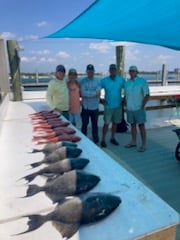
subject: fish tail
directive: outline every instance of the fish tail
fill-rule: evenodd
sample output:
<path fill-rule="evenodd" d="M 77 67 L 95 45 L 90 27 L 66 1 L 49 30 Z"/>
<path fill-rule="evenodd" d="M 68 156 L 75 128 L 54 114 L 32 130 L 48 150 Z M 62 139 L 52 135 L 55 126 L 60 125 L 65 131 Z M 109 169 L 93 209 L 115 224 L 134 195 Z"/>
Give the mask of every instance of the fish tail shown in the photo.
<path fill-rule="evenodd" d="M 32 174 L 25 176 L 24 179 L 29 182 L 31 182 L 37 175 L 37 173 L 32 173 Z"/>
<path fill-rule="evenodd" d="M 30 185 L 29 185 L 27 190 L 27 194 L 26 197 L 29 197 L 34 195 L 40 192 L 41 191 L 41 187 L 38 186 L 34 184 Z"/>
<path fill-rule="evenodd" d="M 28 223 L 28 229 L 26 231 L 16 234 L 15 234 L 11 236 L 16 236 L 24 234 L 32 231 L 37 229 L 41 226 L 43 225 L 46 220 L 45 216 L 37 215 L 39 214 L 33 214 L 35 215 L 31 215 L 23 216 L 24 217 L 28 217 L 29 219 L 27 225 Z"/>
<path fill-rule="evenodd" d="M 42 152 L 42 149 L 33 149 L 32 152 L 29 153 L 32 153 Z"/>
<path fill-rule="evenodd" d="M 29 165 L 33 168 L 40 166 L 42 163 L 40 162 L 36 162 Z"/>

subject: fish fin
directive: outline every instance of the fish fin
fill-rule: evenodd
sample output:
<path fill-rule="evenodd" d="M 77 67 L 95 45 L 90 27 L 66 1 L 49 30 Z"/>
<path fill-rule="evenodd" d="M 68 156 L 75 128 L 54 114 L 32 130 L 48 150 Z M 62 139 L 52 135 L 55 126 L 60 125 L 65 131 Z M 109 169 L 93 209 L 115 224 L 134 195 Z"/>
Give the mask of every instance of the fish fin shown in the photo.
<path fill-rule="evenodd" d="M 27 153 L 33 153 L 42 152 L 44 150 L 40 149 L 32 149 L 32 151 L 30 152 Z"/>
<path fill-rule="evenodd" d="M 60 232 L 63 238 L 65 238 L 69 239 L 71 237 L 78 231 L 79 227 L 79 223 L 65 223 L 54 221 L 52 221 L 52 225 L 56 228 L 56 230 Z"/>
<path fill-rule="evenodd" d="M 23 216 L 24 217 L 28 217 L 29 219 L 27 225 L 28 223 L 28 229 L 26 231 L 16 234 L 15 234 L 11 236 L 16 236 L 24 234 L 32 231 L 37 229 L 42 225 L 44 224 L 45 220 L 44 216 L 39 215 L 37 214 L 33 214 L 35 215 L 31 215 Z"/>
<path fill-rule="evenodd" d="M 43 163 L 41 162 L 36 162 L 29 165 L 33 168 L 34 168 L 39 166 Z"/>
<path fill-rule="evenodd" d="M 37 175 L 37 173 L 34 173 L 30 174 L 22 178 L 29 182 L 31 182 Z"/>
<path fill-rule="evenodd" d="M 27 195 L 24 197 L 29 197 L 34 195 L 41 191 L 41 187 L 38 186 L 34 184 L 30 185 L 29 184 L 27 191 Z"/>
<path fill-rule="evenodd" d="M 45 192 L 46 195 L 52 200 L 53 204 L 59 202 L 57 203 L 61 203 L 65 200 L 65 196 L 63 195 L 60 196 L 55 193 L 56 194 L 48 193 L 50 192 Z"/>

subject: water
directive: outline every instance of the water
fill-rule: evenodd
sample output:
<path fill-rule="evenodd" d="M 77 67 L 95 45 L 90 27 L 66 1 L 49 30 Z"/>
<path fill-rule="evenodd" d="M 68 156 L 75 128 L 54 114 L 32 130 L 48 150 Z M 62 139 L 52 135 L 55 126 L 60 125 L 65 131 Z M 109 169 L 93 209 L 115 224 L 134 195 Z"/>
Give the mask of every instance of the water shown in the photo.
<path fill-rule="evenodd" d="M 159 73 L 141 73 L 138 75 L 144 78 L 148 81 L 156 81 L 158 82 L 150 83 L 148 84 L 151 86 L 158 86 L 162 85 L 157 81 L 160 81 L 161 77 L 161 74 Z M 46 78 L 38 78 L 40 79 L 32 78 L 22 78 L 21 80 L 22 84 L 31 84 L 42 83 L 46 83 L 46 84 L 53 78 L 44 77 Z M 169 85 L 180 85 L 180 79 L 177 73 L 168 73 L 167 77 L 168 79 Z M 35 87 L 25 87 L 24 91 L 45 91 L 47 90 L 47 86 L 39 86 Z M 95 77 L 101 79 L 105 77 L 106 76 L 96 75 L 95 76 Z M 83 77 L 82 75 L 77 78 L 80 80 L 86 76 L 84 75 Z M 174 83 L 175 80 L 179 80 L 179 82 L 178 83 Z"/>

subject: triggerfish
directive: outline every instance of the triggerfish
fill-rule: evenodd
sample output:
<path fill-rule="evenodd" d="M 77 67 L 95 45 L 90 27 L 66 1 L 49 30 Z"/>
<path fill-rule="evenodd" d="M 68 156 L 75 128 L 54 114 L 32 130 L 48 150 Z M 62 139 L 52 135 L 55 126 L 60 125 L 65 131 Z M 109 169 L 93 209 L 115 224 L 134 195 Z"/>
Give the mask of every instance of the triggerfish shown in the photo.
<path fill-rule="evenodd" d="M 66 158 L 73 158 L 80 157 L 78 156 L 82 153 L 82 149 L 74 147 L 61 147 L 57 149 L 50 154 L 44 157 L 45 158 L 41 161 L 30 164 L 32 167 L 36 167 L 41 165 L 42 164 L 51 164 L 57 162 Z"/>
<path fill-rule="evenodd" d="M 89 162 L 90 161 L 86 158 L 72 158 L 68 159 L 64 159 L 41 169 L 40 170 L 26 176 L 20 179 L 24 179 L 28 181 L 29 182 L 31 182 L 36 176 L 46 174 L 52 173 L 53 174 L 62 174 L 69 171 L 76 169 L 83 169 Z"/>
<path fill-rule="evenodd" d="M 18 235 L 26 233 L 34 230 L 38 228 L 46 222 L 48 221 L 52 221 L 53 226 L 59 231 L 63 238 L 68 239 L 72 237 L 79 229 L 80 225 L 92 223 L 96 222 L 103 219 L 113 212 L 116 208 L 120 205 L 121 201 L 120 197 L 106 193 L 89 193 L 83 197 L 74 197 L 65 201 L 61 204 L 57 205 L 55 209 L 51 212 L 46 215 L 32 215 L 22 216 L 29 218 L 28 225 L 28 229 L 24 232 L 17 234 Z"/>
<path fill-rule="evenodd" d="M 73 170 L 68 172 L 67 172 L 50 181 L 46 182 L 47 183 L 43 186 L 33 185 L 29 185 L 27 191 L 27 193 L 25 197 L 29 197 L 34 195 L 42 191 L 44 191 L 49 198 L 54 202 L 52 203 L 59 202 L 64 201 L 64 200 L 67 196 L 71 196 L 80 194 L 86 192 L 90 190 L 97 185 L 101 178 L 97 176 L 89 173 L 87 173 L 81 170 Z"/>
<path fill-rule="evenodd" d="M 33 148 L 32 153 L 42 152 L 46 155 L 50 154 L 51 153 L 58 148 L 65 146 L 66 147 L 77 147 L 77 144 L 69 141 L 60 141 L 62 142 L 53 143 L 53 142 L 45 144 L 45 146 L 43 148 L 39 149 L 34 149 Z"/>

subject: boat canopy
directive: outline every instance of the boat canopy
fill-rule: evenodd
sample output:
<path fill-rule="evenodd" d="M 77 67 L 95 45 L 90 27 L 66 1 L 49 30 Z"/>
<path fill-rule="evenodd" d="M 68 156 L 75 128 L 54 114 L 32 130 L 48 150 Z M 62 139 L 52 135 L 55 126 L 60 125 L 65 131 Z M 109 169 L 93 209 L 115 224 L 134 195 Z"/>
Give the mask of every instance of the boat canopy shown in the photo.
<path fill-rule="evenodd" d="M 88 8 L 72 21 L 61 29 L 54 33 L 50 34 L 47 38 L 81 38 L 102 39 L 118 41 L 124 41 L 158 45 L 177 50 L 180 50 L 180 0 L 157 0 L 159 1 L 149 0 L 138 1 L 130 0 L 97 0 Z"/>

